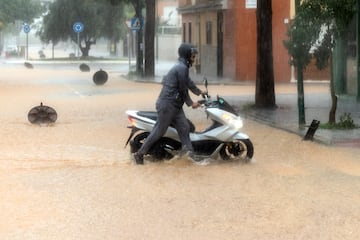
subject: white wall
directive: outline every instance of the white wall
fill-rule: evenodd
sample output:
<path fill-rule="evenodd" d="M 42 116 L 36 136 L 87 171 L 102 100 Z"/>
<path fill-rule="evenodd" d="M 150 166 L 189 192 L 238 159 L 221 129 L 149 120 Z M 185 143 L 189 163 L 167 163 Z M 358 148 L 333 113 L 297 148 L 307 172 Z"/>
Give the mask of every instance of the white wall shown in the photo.
<path fill-rule="evenodd" d="M 156 49 L 155 47 L 155 56 L 157 52 L 158 60 L 163 60 L 176 61 L 178 57 L 178 55 L 177 50 L 182 40 L 181 35 L 176 35 L 172 34 L 170 35 L 163 34 L 165 35 L 160 35 L 156 38 L 158 42 L 157 44 L 155 40 L 155 43 L 157 47 Z"/>

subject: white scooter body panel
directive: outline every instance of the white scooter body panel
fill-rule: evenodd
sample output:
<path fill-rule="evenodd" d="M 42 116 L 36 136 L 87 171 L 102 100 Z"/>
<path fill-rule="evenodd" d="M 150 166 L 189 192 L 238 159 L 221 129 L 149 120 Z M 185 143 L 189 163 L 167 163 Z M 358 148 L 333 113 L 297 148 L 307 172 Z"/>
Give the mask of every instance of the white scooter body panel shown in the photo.
<path fill-rule="evenodd" d="M 233 114 L 217 108 L 207 108 L 206 111 L 209 116 L 210 114 L 210 119 L 214 119 L 213 120 L 224 124 L 225 126 L 226 124 L 226 122 L 220 117 L 224 114 L 226 114 L 232 116 L 234 118 L 239 118 L 239 117 Z"/>
<path fill-rule="evenodd" d="M 234 129 L 227 125 L 223 125 L 208 131 L 204 132 L 200 132 L 190 133 L 190 137 L 191 141 L 214 140 L 218 140 L 223 142 L 227 142 L 238 139 L 246 139 L 250 138 L 246 135 Z M 136 120 L 136 127 L 145 131 L 151 132 L 156 122 L 154 120 L 144 117 L 140 116 L 136 113 L 140 112 L 136 110 L 126 110 L 126 114 L 132 117 Z M 221 118 L 217 117 L 225 111 L 213 108 L 212 108 L 207 110 L 208 114 L 211 114 L 212 118 L 213 119 L 218 121 L 224 123 Z M 179 140 L 178 134 L 175 128 L 169 127 L 167 131 L 163 136 L 178 140 Z"/>
<path fill-rule="evenodd" d="M 140 116 L 137 113 L 140 111 L 132 110 L 127 110 L 126 113 L 127 115 L 132 117 L 135 121 L 133 122 L 137 128 L 142 129 L 145 131 L 151 131 L 151 130 L 154 126 L 156 122 L 153 120 L 152 119 Z"/>
<path fill-rule="evenodd" d="M 232 157 L 236 157 L 245 150 L 247 159 L 251 159 L 253 155 L 253 146 L 248 135 L 240 131 L 243 125 L 243 120 L 232 107 L 222 98 L 218 96 L 216 100 L 212 100 L 209 96 L 205 96 L 203 100 L 199 101 L 208 117 L 213 122 L 205 130 L 196 132 L 190 132 L 190 141 L 194 144 L 194 152 L 204 157 L 203 153 L 212 158 L 220 157 L 224 159 L 228 159 Z M 131 110 L 126 111 L 132 126 L 132 130 L 126 144 L 130 142 L 132 153 L 136 152 L 142 144 L 141 141 L 148 135 L 139 135 L 143 132 L 151 132 L 156 123 L 157 113 L 155 112 Z M 156 147 L 151 154 L 157 158 L 161 159 L 176 155 L 181 149 L 181 144 L 177 130 L 173 127 L 169 126 L 161 141 Z M 136 138 L 136 134 L 141 137 L 135 142 L 131 142 Z"/>
<path fill-rule="evenodd" d="M 144 131 L 149 132 L 153 129 L 156 122 L 157 121 L 152 120 L 152 119 L 140 116 L 138 114 L 139 111 L 135 110 L 127 110 L 126 113 L 127 115 L 132 117 L 134 120 L 135 125 L 138 129 L 142 129 Z M 175 128 L 171 127 L 169 127 L 164 135 L 166 137 L 167 137 L 179 140 L 178 134 Z"/>

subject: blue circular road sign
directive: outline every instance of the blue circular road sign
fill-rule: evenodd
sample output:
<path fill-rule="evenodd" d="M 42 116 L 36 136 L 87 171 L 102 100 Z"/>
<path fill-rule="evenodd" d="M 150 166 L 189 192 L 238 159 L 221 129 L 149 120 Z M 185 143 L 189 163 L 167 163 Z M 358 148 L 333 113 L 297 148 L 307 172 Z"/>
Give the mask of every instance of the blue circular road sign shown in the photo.
<path fill-rule="evenodd" d="M 75 24 L 74 22 L 73 28 L 74 32 L 79 33 L 83 31 L 84 29 L 84 25 L 80 22 L 76 22 Z"/>
<path fill-rule="evenodd" d="M 23 30 L 25 33 L 29 33 L 30 31 L 30 26 L 28 24 L 24 24 L 23 29 Z"/>

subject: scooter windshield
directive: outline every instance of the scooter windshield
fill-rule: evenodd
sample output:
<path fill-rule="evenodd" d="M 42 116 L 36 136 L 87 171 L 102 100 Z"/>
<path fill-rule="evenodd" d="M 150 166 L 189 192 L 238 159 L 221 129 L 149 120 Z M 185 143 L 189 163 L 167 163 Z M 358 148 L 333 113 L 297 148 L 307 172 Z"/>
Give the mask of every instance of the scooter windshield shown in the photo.
<path fill-rule="evenodd" d="M 219 109 L 224 110 L 228 112 L 232 113 L 237 116 L 238 116 L 238 114 L 232 106 L 223 98 L 218 96 L 218 97 L 217 101 L 219 105 Z"/>

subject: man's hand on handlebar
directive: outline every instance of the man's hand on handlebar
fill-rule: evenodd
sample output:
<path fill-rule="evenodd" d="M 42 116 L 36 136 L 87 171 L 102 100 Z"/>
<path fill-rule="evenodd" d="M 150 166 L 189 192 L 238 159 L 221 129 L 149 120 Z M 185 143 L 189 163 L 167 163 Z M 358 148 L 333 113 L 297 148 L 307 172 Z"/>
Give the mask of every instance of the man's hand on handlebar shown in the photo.
<path fill-rule="evenodd" d="M 198 102 L 193 102 L 192 107 L 194 109 L 195 109 L 201 106 L 202 105 Z"/>
<path fill-rule="evenodd" d="M 210 97 L 208 94 L 208 93 L 207 89 L 206 91 L 202 91 L 201 95 L 203 99 L 201 100 L 199 100 L 195 103 L 193 103 L 192 108 L 194 108 L 194 109 L 199 107 L 207 102 Z"/>
<path fill-rule="evenodd" d="M 203 91 L 201 94 L 201 95 L 203 98 L 210 97 L 208 95 L 208 91 Z"/>

